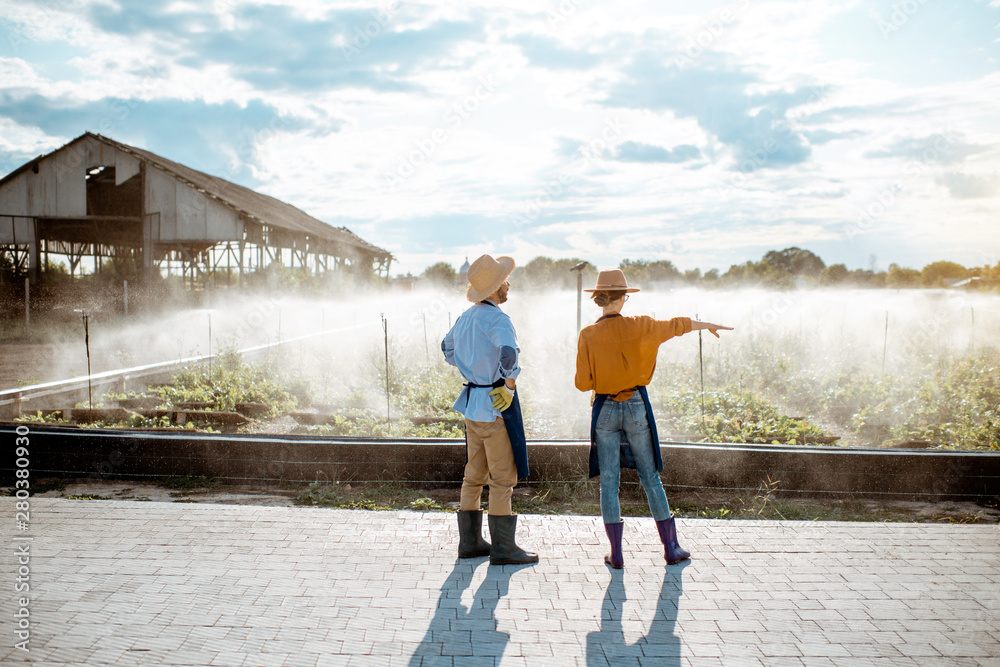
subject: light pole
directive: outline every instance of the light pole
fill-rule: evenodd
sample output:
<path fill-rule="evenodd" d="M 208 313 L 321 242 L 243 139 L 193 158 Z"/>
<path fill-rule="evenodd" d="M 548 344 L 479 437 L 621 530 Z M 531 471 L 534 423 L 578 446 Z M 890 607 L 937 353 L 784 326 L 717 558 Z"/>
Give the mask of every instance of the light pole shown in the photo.
<path fill-rule="evenodd" d="M 577 333 L 579 334 L 581 328 L 582 306 L 582 271 L 590 264 L 586 261 L 583 261 L 570 268 L 570 271 L 577 271 Z"/>

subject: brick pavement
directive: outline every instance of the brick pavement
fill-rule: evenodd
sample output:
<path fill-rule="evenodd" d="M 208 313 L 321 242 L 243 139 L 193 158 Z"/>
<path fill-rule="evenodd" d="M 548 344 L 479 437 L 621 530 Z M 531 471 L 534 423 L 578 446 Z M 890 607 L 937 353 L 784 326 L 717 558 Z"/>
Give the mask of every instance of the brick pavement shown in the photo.
<path fill-rule="evenodd" d="M 543 556 L 536 567 L 490 567 L 485 559 L 458 561 L 454 514 L 389 512 L 122 501 L 31 500 L 31 653 L 14 649 L 14 570 L 13 498 L 0 501 L 5 512 L 0 659 L 4 664 L 247 665 L 973 665 L 1000 665 L 1000 526 L 680 520 L 680 542 L 696 556 L 687 565 L 664 566 L 652 519 L 625 519 L 625 571 L 610 571 L 601 561 L 607 547 L 599 517 L 521 516 L 519 542 Z"/>

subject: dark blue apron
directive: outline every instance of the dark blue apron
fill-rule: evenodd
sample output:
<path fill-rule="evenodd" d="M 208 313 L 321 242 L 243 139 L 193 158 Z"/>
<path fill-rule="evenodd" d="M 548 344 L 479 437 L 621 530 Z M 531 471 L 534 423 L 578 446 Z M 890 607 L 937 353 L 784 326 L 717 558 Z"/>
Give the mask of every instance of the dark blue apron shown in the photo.
<path fill-rule="evenodd" d="M 501 412 L 511 445 L 518 473 L 519 478 L 529 477 L 529 472 L 526 442 L 522 413 L 517 392 L 515 391 L 512 403 L 507 409 Z M 470 382 L 466 384 L 467 404 L 472 388 L 498 388 L 506 382 L 502 377 L 490 385 L 481 385 Z"/>
<path fill-rule="evenodd" d="M 589 455 L 589 477 L 596 477 L 600 474 L 598 450 L 596 444 L 596 426 L 601 409 L 610 396 L 606 394 L 597 394 L 592 409 L 591 438 L 591 445 Z M 657 471 L 662 471 L 663 467 L 655 420 L 645 385 L 634 388 L 642 397 L 645 408 L 650 431 L 650 440 Z M 623 431 L 620 449 L 620 467 L 635 469 L 636 465 L 630 446 Z"/>
<path fill-rule="evenodd" d="M 505 410 L 501 412 L 511 445 L 519 478 L 525 478 L 529 476 L 529 472 L 526 439 L 521 408 L 517 392 L 515 391 L 512 404 Z M 498 388 L 506 382 L 502 378 L 489 385 L 480 385 L 470 382 L 466 383 L 467 391 L 467 402 L 472 388 L 483 387 Z M 497 304 L 487 301 L 481 301 L 480 304 L 498 308 Z M 468 444 L 466 434 L 466 444 Z"/>

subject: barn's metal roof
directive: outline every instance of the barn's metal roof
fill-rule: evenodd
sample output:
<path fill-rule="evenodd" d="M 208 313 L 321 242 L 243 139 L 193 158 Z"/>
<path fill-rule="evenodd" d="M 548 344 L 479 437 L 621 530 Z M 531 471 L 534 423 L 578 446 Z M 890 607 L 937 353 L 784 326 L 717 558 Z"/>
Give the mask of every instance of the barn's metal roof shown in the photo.
<path fill-rule="evenodd" d="M 87 137 L 91 137 L 125 153 L 132 155 L 141 161 L 158 169 L 230 207 L 247 217 L 264 224 L 291 232 L 306 235 L 312 239 L 357 249 L 381 259 L 391 259 L 391 253 L 364 240 L 345 227 L 335 227 L 319 220 L 299 209 L 275 198 L 169 160 L 146 150 L 130 146 L 101 135 L 87 132 L 49 154 L 54 154 Z M 0 179 L 1 185 L 48 155 L 38 157 Z"/>

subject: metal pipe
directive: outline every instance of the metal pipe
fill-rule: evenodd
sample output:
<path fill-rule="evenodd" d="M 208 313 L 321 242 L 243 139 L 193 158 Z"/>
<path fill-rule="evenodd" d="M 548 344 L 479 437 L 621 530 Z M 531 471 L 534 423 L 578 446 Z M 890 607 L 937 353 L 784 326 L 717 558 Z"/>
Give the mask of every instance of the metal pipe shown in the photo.
<path fill-rule="evenodd" d="M 577 271 L 577 314 L 576 329 L 578 335 L 582 326 L 582 272 L 590 263 L 583 261 L 570 268 L 570 271 Z"/>

